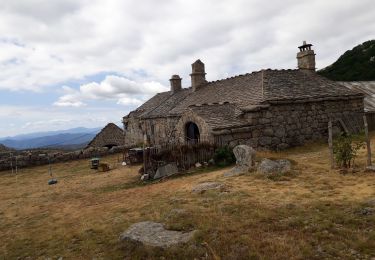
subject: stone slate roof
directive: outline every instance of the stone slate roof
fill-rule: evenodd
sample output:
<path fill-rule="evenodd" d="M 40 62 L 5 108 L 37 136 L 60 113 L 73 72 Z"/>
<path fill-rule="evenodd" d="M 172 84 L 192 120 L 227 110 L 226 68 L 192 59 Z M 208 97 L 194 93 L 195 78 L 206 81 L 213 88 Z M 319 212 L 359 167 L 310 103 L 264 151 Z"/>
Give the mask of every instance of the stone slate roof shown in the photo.
<path fill-rule="evenodd" d="M 241 111 L 237 109 L 234 104 L 226 103 L 221 104 L 215 104 L 194 106 L 188 107 L 194 112 L 205 120 L 206 123 L 213 129 L 221 129 L 238 126 L 243 126 L 246 122 L 239 117 L 238 117 L 241 113 Z"/>
<path fill-rule="evenodd" d="M 108 145 L 112 146 L 114 145 L 119 146 L 124 145 L 125 140 L 124 139 L 124 133 L 122 129 L 115 124 L 113 123 L 109 123 L 88 143 L 87 147 L 103 147 Z"/>
<path fill-rule="evenodd" d="M 365 95 L 364 102 L 365 111 L 370 112 L 375 112 L 375 81 L 355 81 L 353 82 L 338 82 L 338 83 L 343 85 L 349 89 L 358 91 L 364 94 Z"/>
<path fill-rule="evenodd" d="M 137 109 L 128 115 L 143 118 L 149 118 L 173 116 L 179 116 L 188 108 L 208 104 L 219 104 L 230 103 L 240 110 L 245 110 L 257 108 L 273 102 L 280 101 L 286 102 L 299 100 L 304 101 L 315 99 L 324 99 L 362 97 L 364 93 L 349 89 L 333 81 L 327 79 L 315 73 L 297 70 L 272 70 L 268 69 L 255 72 L 236 76 L 221 80 L 209 82 L 201 86 L 194 92 L 190 88 L 186 88 L 174 93 L 170 91 L 157 94 Z M 208 110 L 195 108 L 197 114 L 202 115 L 214 125 L 216 118 L 222 124 L 230 121 L 230 117 L 222 115 L 221 106 L 212 106 Z M 235 124 L 238 122 L 230 122 Z"/>

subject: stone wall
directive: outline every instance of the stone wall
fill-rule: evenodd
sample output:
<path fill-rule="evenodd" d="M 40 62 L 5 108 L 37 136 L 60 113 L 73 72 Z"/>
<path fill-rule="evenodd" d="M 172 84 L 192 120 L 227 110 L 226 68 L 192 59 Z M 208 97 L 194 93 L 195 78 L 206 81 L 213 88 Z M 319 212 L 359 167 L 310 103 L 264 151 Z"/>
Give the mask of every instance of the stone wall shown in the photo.
<path fill-rule="evenodd" d="M 361 120 L 363 113 L 363 103 L 362 99 L 353 99 L 355 100 L 326 101 L 286 104 L 273 104 L 267 109 L 255 112 L 248 113 L 244 116 L 251 122 L 251 126 L 235 129 L 229 129 L 214 132 L 216 142 L 222 145 L 227 145 L 234 146 L 238 144 L 247 144 L 255 148 L 283 149 L 304 144 L 306 141 L 323 139 L 327 137 L 327 132 L 328 122 L 331 117 L 334 120 L 346 116 L 351 116 L 356 117 Z"/>
<path fill-rule="evenodd" d="M 127 129 L 125 133 L 125 142 L 127 147 L 134 146 L 143 142 L 143 130 L 148 134 L 150 144 L 180 143 L 184 141 L 185 133 L 185 124 L 190 121 L 197 123 L 201 136 L 201 141 L 215 142 L 219 145 L 227 145 L 234 146 L 238 144 L 247 144 L 255 148 L 279 149 L 283 149 L 294 146 L 303 145 L 306 141 L 323 139 L 327 137 L 327 125 L 330 118 L 334 120 L 347 116 L 362 117 L 364 109 L 362 98 L 356 99 L 336 100 L 308 102 L 282 103 L 275 103 L 268 107 L 255 112 L 249 112 L 242 115 L 249 123 L 249 126 L 243 127 L 218 130 L 213 131 L 203 119 L 194 113 L 187 111 L 180 118 L 175 117 L 148 119 L 141 122 L 137 119 L 132 118 L 128 119 Z"/>
<path fill-rule="evenodd" d="M 11 170 L 11 164 L 15 168 L 16 164 L 19 170 L 20 169 L 34 166 L 45 165 L 49 164 L 49 162 L 54 163 L 58 163 L 82 159 L 89 159 L 93 157 L 99 157 L 117 153 L 122 153 L 124 150 L 124 146 L 117 146 L 110 149 L 106 148 L 89 148 L 85 150 L 81 150 L 69 152 L 61 152 L 39 151 L 15 151 L 12 153 L 12 157 L 10 157 L 10 153 L 0 153 L 0 171 Z M 87 165 L 89 166 L 89 161 L 87 161 Z"/>
<path fill-rule="evenodd" d="M 167 142 L 174 140 L 176 125 L 179 117 L 169 117 L 165 118 L 156 118 L 144 120 L 140 120 L 135 118 L 129 118 L 126 123 L 125 138 L 125 147 L 132 147 L 141 145 L 143 142 L 143 133 L 147 133 L 148 138 L 148 142 L 152 144 L 164 144 Z"/>
<path fill-rule="evenodd" d="M 212 131 L 208 124 L 204 121 L 204 119 L 197 115 L 193 112 L 193 111 L 189 110 L 183 114 L 178 121 L 177 125 L 175 127 L 176 131 L 174 135 L 175 141 L 181 144 L 185 143 L 186 128 L 186 124 L 190 122 L 191 122 L 195 123 L 198 127 L 200 135 L 200 141 L 203 142 L 208 142 L 212 143 L 214 141 L 213 138 Z"/>

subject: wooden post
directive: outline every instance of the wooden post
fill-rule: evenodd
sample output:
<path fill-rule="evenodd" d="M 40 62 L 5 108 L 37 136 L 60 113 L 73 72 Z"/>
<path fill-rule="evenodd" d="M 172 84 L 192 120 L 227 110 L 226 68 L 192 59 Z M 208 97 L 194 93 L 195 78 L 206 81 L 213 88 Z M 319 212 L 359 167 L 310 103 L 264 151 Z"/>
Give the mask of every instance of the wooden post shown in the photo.
<path fill-rule="evenodd" d="M 329 120 L 328 125 L 328 140 L 330 156 L 331 168 L 332 169 L 336 168 L 335 167 L 335 164 L 333 151 L 333 147 L 332 132 L 332 122 L 333 121 Z"/>
<path fill-rule="evenodd" d="M 363 115 L 364 126 L 365 130 L 366 141 L 367 149 L 367 166 L 371 166 L 372 165 L 371 158 L 371 153 L 370 140 L 368 130 L 368 125 L 366 115 Z"/>
<path fill-rule="evenodd" d="M 144 174 L 146 174 L 147 159 L 146 152 L 147 136 L 148 135 L 144 134 L 143 139 L 143 158 L 144 170 Z"/>

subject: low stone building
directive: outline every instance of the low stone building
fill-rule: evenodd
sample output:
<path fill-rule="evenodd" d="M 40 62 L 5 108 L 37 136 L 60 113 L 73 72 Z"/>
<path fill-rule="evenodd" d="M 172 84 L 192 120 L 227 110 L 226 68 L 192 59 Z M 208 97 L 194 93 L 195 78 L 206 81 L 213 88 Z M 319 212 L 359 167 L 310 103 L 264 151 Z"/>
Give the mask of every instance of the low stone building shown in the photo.
<path fill-rule="evenodd" d="M 365 97 L 364 100 L 364 109 L 367 119 L 369 130 L 375 130 L 375 81 L 351 81 L 347 82 L 337 82 L 339 83 L 350 89 L 363 93 Z"/>
<path fill-rule="evenodd" d="M 97 148 L 106 147 L 110 149 L 113 147 L 118 146 L 123 146 L 124 144 L 124 133 L 122 129 L 115 124 L 113 123 L 109 123 L 94 137 L 92 141 L 90 141 L 86 148 L 90 147 Z"/>
<path fill-rule="evenodd" d="M 329 119 L 350 122 L 353 128 L 358 129 L 362 127 L 361 118 L 364 110 L 363 93 L 349 89 L 335 82 L 329 80 L 315 73 L 315 54 L 310 45 L 305 43 L 299 47 L 300 51 L 297 55 L 299 69 L 277 70 L 266 69 L 217 81 L 207 82 L 205 78 L 205 66 L 199 59 L 192 64 L 191 87 L 182 89 L 181 78 L 174 74 L 170 80 L 171 86 L 170 91 L 159 93 L 123 118 L 126 146 L 133 146 L 143 141 L 145 135 L 151 144 L 180 143 L 205 141 L 222 145 L 234 146 L 238 144 L 247 144 L 255 148 L 260 147 L 275 149 L 281 149 L 302 144 L 309 140 L 316 140 L 327 136 L 327 126 Z"/>

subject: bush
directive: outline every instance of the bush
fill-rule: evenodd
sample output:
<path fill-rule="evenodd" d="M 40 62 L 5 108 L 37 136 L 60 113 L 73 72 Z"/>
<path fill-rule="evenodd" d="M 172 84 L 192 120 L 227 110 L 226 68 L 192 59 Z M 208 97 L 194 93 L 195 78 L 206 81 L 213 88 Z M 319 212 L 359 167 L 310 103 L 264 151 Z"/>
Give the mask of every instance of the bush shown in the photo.
<path fill-rule="evenodd" d="M 222 167 L 223 166 L 227 166 L 234 163 L 236 160 L 232 150 L 227 146 L 226 146 L 216 149 L 214 156 L 214 158 L 215 164 Z"/>
<path fill-rule="evenodd" d="M 353 166 L 354 165 L 354 161 L 357 156 L 357 153 L 359 149 L 363 148 L 365 144 L 363 136 L 355 136 L 348 134 L 342 133 L 339 137 L 334 140 L 333 147 L 333 152 L 335 156 L 336 162 L 337 163 L 339 167 L 345 168 L 349 168 Z"/>

